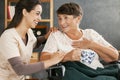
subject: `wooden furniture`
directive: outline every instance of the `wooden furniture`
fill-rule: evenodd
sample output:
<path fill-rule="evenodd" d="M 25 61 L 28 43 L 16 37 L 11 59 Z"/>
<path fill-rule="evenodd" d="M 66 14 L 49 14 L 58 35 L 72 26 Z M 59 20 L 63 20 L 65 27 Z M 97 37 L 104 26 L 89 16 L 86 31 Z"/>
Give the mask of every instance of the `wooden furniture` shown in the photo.
<path fill-rule="evenodd" d="M 32 57 L 31 55 L 30 63 L 33 63 L 38 62 L 38 52 L 33 52 Z"/>

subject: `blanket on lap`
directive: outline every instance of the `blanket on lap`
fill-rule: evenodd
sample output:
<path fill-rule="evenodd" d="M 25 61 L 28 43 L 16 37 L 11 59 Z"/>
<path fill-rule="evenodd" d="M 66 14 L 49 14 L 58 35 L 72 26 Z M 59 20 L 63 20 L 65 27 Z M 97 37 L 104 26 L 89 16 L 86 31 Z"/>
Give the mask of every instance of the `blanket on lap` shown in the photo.
<path fill-rule="evenodd" d="M 65 67 L 66 69 L 65 74 L 62 80 L 117 80 L 118 68 L 118 66 L 116 65 L 111 65 L 104 68 L 97 68 L 96 70 L 89 67 L 85 65 L 80 62 L 64 62 L 66 63 L 62 63 Z"/>

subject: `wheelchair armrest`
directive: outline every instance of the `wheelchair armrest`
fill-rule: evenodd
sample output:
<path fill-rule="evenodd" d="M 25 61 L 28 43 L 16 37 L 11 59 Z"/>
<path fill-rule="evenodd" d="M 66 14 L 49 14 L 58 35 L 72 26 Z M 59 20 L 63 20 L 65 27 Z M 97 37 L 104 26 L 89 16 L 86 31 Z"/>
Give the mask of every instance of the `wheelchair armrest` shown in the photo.
<path fill-rule="evenodd" d="M 55 65 L 47 69 L 48 75 L 48 79 L 51 80 L 61 80 L 64 75 L 65 71 L 65 67 L 63 65 L 59 64 L 57 65 Z"/>
<path fill-rule="evenodd" d="M 120 60 L 116 61 L 110 62 L 106 64 L 105 65 L 105 66 L 116 65 L 117 65 L 119 71 L 120 69 Z"/>
<path fill-rule="evenodd" d="M 114 61 L 107 64 L 120 64 L 120 60 L 116 61 Z"/>
<path fill-rule="evenodd" d="M 108 62 L 110 63 L 104 62 L 102 59 L 101 62 L 104 66 L 115 65 L 116 65 L 120 64 L 120 60 L 116 61 Z"/>
<path fill-rule="evenodd" d="M 120 80 L 120 60 L 116 61 L 114 61 L 107 64 L 108 65 L 117 65 L 118 69 L 118 76 L 117 74 L 118 79 L 116 80 Z"/>

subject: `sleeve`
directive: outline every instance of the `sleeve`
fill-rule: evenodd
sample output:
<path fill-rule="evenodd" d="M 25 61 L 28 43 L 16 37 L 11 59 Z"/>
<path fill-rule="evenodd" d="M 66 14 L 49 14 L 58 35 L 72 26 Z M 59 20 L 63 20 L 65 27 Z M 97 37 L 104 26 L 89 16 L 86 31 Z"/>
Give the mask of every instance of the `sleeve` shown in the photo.
<path fill-rule="evenodd" d="M 30 64 L 24 64 L 20 57 L 13 57 L 15 58 L 8 59 L 8 60 L 15 72 L 19 75 L 25 75 L 33 73 L 40 71 L 45 70 L 44 63 L 43 62 L 39 62 Z"/>
<path fill-rule="evenodd" d="M 57 51 L 58 49 L 57 45 L 57 41 L 56 41 L 54 33 L 51 33 L 48 38 L 42 51 L 43 52 L 47 52 L 52 53 Z"/>
<path fill-rule="evenodd" d="M 92 29 L 87 30 L 89 31 L 87 35 L 89 35 L 90 39 L 98 43 L 99 44 L 101 44 L 107 47 L 111 47 L 115 49 L 113 50 L 117 51 L 115 52 L 118 53 L 117 49 L 108 42 L 102 37 L 103 36 L 99 34 L 99 33 Z"/>
<path fill-rule="evenodd" d="M 1 52 L 7 59 L 12 58 L 17 56 L 21 56 L 20 55 L 18 47 L 19 46 L 17 42 L 17 41 L 13 35 L 14 34 L 6 33 L 2 35 L 0 39 L 0 47 L 1 51 L 0 49 Z"/>
<path fill-rule="evenodd" d="M 109 46 L 114 47 L 112 45 L 105 40 L 102 36 L 102 35 L 99 34 L 99 33 L 92 29 L 87 29 L 86 33 L 87 32 L 86 36 L 87 34 L 87 38 L 89 38 L 89 39 L 94 41 L 105 46 Z"/>

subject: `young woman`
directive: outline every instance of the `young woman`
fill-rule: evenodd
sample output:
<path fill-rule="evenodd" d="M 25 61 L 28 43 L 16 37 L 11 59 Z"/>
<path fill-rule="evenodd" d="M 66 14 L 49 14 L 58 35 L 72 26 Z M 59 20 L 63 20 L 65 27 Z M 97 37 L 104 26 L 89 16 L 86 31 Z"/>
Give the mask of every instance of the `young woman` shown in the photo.
<path fill-rule="evenodd" d="M 61 30 L 54 33 L 51 33 L 48 39 L 42 52 L 41 59 L 43 60 L 47 60 L 49 56 L 50 57 L 53 56 L 55 52 L 59 51 L 63 51 L 66 54 L 63 60 L 61 61 L 65 62 L 63 64 L 65 67 L 66 68 L 65 75 L 63 78 L 63 80 L 116 80 L 115 77 L 110 77 L 117 74 L 117 72 L 114 72 L 114 68 L 113 67 L 113 72 L 110 68 L 108 73 L 110 73 L 107 75 L 104 71 L 108 72 L 107 71 L 105 67 L 104 69 L 104 67 L 100 61 L 100 59 L 104 60 L 105 62 L 109 62 L 118 60 L 118 51 L 110 44 L 99 34 L 94 30 L 92 29 L 86 29 L 84 30 L 79 28 L 79 25 L 82 18 L 83 14 L 81 7 L 78 4 L 74 3 L 70 2 L 72 3 L 66 3 L 59 7 L 57 11 L 58 21 L 59 26 Z M 111 71 L 109 71 L 110 69 Z"/>
<path fill-rule="evenodd" d="M 4 31 L 0 37 L 0 62 L 1 60 L 0 67 L 0 80 L 20 80 L 24 79 L 24 77 L 23 75 L 34 73 L 45 69 L 53 65 L 58 63 L 63 59 L 64 55 L 65 54 L 58 54 L 61 52 L 56 52 L 54 56 L 53 56 L 49 59 L 44 61 L 31 64 L 29 63 L 34 46 L 35 47 L 39 46 L 48 36 L 50 32 L 50 31 L 44 36 L 42 36 L 38 38 L 35 37 L 31 29 L 31 28 L 35 28 L 35 27 L 41 19 L 42 7 L 40 1 L 41 0 L 19 0 L 19 1 L 16 5 L 15 10 L 15 14 L 12 20 L 8 26 Z"/>

